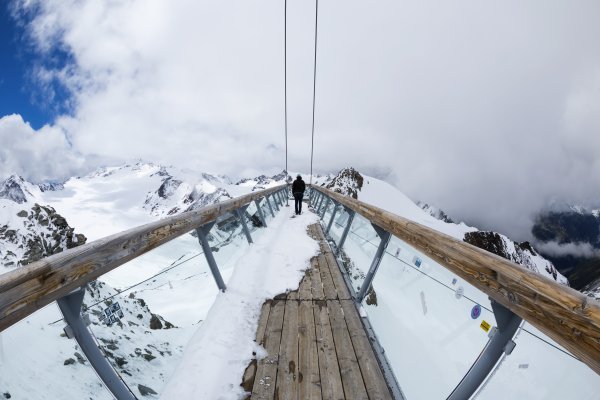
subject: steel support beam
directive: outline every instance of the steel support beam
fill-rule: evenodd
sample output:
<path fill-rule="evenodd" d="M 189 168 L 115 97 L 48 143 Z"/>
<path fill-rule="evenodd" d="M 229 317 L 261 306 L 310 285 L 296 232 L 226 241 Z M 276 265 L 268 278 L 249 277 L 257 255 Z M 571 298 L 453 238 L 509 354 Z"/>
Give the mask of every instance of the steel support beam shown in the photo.
<path fill-rule="evenodd" d="M 219 289 L 224 293 L 226 289 L 226 286 L 222 278 L 215 260 L 210 246 L 207 239 L 208 234 L 213 226 L 214 226 L 215 222 L 213 221 L 196 229 L 199 241 L 201 245 L 206 259 L 214 279 Z"/>
<path fill-rule="evenodd" d="M 354 211 L 346 207 L 344 207 L 345 211 L 349 215 L 348 220 L 343 232 L 336 250 L 336 256 L 340 256 L 339 255 L 345 242 L 352 224 L 355 215 Z"/>
<path fill-rule="evenodd" d="M 65 321 L 68 325 L 75 339 L 93 368 L 111 393 L 119 400 L 135 400 L 136 397 L 121 379 L 100 349 L 86 325 L 81 315 L 81 308 L 86 289 L 84 287 L 57 300 L 58 305 L 63 315 Z"/>
<path fill-rule="evenodd" d="M 260 202 L 261 199 L 257 199 L 256 201 L 255 199 L 255 203 L 259 217 L 262 223 L 265 228 L 267 227 L 267 224 L 265 216 L 261 207 Z"/>
<path fill-rule="evenodd" d="M 328 235 L 330 230 L 332 226 L 337 212 L 340 206 L 338 203 L 335 203 L 335 206 L 328 224 L 325 234 Z"/>
<path fill-rule="evenodd" d="M 252 244 L 253 242 L 250 232 L 245 219 L 244 214 L 249 205 L 245 205 L 235 210 L 235 213 L 242 226 L 244 233 L 249 244 Z"/>
<path fill-rule="evenodd" d="M 332 200 L 328 197 L 327 197 L 324 205 L 322 208 L 320 218 L 322 221 L 325 215 L 329 205 Z"/>
<path fill-rule="evenodd" d="M 280 209 L 278 204 L 277 201 L 276 197 L 274 194 L 270 196 L 270 198 L 273 202 L 274 205 L 277 212 L 279 212 Z"/>
<path fill-rule="evenodd" d="M 324 202 L 326 198 L 326 196 L 322 194 L 321 193 L 321 197 L 318 204 L 316 212 L 317 212 L 317 215 L 320 215 L 320 212 L 322 205 Z"/>
<path fill-rule="evenodd" d="M 374 224 L 372 225 L 378 234 L 381 240 L 371 265 L 359 292 L 356 299 L 357 303 L 361 303 L 366 295 L 373 280 L 381 261 L 391 237 L 391 234 L 378 226 Z"/>
<path fill-rule="evenodd" d="M 265 196 L 266 203 L 268 206 L 270 212 L 273 218 L 275 217 L 275 215 L 273 209 L 273 208 L 269 199 L 269 195 Z"/>
<path fill-rule="evenodd" d="M 448 400 L 468 399 L 474 394 L 477 389 L 485 380 L 503 354 L 510 354 L 515 345 L 512 339 L 522 321 L 520 317 L 493 300 L 490 299 L 495 318 L 498 326 L 490 332 L 491 337 L 484 349 L 461 381 L 447 399 Z"/>

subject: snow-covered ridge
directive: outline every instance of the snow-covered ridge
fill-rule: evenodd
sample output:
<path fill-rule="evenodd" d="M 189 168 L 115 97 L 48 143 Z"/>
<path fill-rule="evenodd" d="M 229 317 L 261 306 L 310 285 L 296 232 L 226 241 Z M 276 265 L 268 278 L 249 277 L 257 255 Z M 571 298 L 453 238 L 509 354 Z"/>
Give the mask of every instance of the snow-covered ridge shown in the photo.
<path fill-rule="evenodd" d="M 437 208 L 424 203 L 417 204 L 388 183 L 359 173 L 351 168 L 345 168 L 338 175 L 328 179 L 322 183 L 325 187 L 330 187 L 339 192 L 349 195 L 356 194 L 359 200 L 366 202 L 459 239 L 475 245 L 510 260 L 526 268 L 563 284 L 568 284 L 568 280 L 558 272 L 552 263 L 538 254 L 528 242 L 517 243 L 505 236 L 494 232 L 481 232 L 477 228 L 468 226 L 462 222 L 458 224 L 453 222 L 444 212 Z"/>

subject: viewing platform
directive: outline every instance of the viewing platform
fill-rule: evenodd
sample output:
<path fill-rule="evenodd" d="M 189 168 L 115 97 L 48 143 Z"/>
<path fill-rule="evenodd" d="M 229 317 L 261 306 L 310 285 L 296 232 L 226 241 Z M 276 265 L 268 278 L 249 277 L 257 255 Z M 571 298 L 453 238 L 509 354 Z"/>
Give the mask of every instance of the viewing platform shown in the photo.
<path fill-rule="evenodd" d="M 278 296 L 264 303 L 256 335 L 256 342 L 264 347 L 268 353 L 266 357 L 250 365 L 244 375 L 243 387 L 251 394 L 250 399 L 393 399 L 362 323 L 358 311 L 345 283 L 338 265 L 318 223 L 308 226 L 308 234 L 320 243 L 320 254 L 311 260 L 311 266 L 302 280 L 298 289 Z"/>

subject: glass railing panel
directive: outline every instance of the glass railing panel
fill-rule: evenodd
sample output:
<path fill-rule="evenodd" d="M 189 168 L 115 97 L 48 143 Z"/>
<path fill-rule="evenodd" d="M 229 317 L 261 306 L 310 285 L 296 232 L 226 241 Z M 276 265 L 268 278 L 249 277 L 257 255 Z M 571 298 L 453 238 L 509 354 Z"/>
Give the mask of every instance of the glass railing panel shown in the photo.
<path fill-rule="evenodd" d="M 106 275 L 88 284 L 83 306 L 91 321 L 90 328 L 109 362 L 138 398 L 155 393 L 160 395 L 183 355 L 183 350 L 216 299 L 218 289 L 210 271 L 197 238 L 188 233 L 127 264 L 143 263 L 137 266 L 124 265 L 117 270 L 131 268 L 136 272 L 144 267 L 154 274 L 140 274 L 135 282 L 122 287 L 115 278 L 105 279 Z"/>
<path fill-rule="evenodd" d="M 383 348 L 401 388 L 408 400 L 419 399 L 442 399 L 448 396 L 467 372 L 488 342 L 488 332 L 496 323 L 489 300 L 485 297 L 480 301 L 470 296 L 475 289 L 455 278 L 446 275 L 445 269 L 399 240 L 394 240 L 390 244 L 363 304 L 366 313 Z"/>
<path fill-rule="evenodd" d="M 333 241 L 337 244 L 339 244 L 340 239 L 347 224 L 349 219 L 349 215 L 343 207 L 339 207 L 330 230 L 329 235 Z"/>
<path fill-rule="evenodd" d="M 360 290 L 380 242 L 380 239 L 370 222 L 361 216 L 356 214 L 353 220 L 350 230 L 343 247 L 343 251 L 339 255 L 341 259 L 342 265 L 349 277 L 355 292 Z"/>
<path fill-rule="evenodd" d="M 258 210 L 255 203 L 251 202 L 243 214 L 243 216 L 250 231 L 253 240 L 258 239 L 264 232 L 265 228 L 259 215 Z"/>
<path fill-rule="evenodd" d="M 330 200 L 326 205 L 323 216 L 322 221 L 323 228 L 326 229 L 327 225 L 328 224 L 332 214 L 335 207 L 335 204 Z"/>
<path fill-rule="evenodd" d="M 8 328 L 0 333 L 0 399 L 26 399 L 53 400 L 63 398 L 108 400 L 113 398 L 96 374 L 85 355 L 79 348 L 75 340 L 67 338 L 63 330 L 65 324 L 62 319 L 62 315 L 56 303 L 52 303 Z"/>
<path fill-rule="evenodd" d="M 494 370 L 473 398 L 480 400 L 509 399 L 526 399 L 530 400 L 555 399 L 567 399 L 590 400 L 599 398 L 600 388 L 600 376 L 559 345 L 528 323 L 524 323 L 521 329 L 516 334 L 514 339 L 516 346 L 510 355 L 503 357 Z"/>

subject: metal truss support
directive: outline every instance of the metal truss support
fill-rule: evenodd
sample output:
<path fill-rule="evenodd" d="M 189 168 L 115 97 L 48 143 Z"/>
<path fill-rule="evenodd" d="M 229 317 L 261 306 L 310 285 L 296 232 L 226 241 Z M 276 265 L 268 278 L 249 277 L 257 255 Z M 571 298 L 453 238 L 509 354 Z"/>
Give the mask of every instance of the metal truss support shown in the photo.
<path fill-rule="evenodd" d="M 461 381 L 446 400 L 452 400 L 467 399 L 471 397 L 493 369 L 496 364 L 504 354 L 510 354 L 514 348 L 515 344 L 512 339 L 522 321 L 522 319 L 511 311 L 490 298 L 494 315 L 498 326 L 490 331 L 490 339 L 482 352 Z"/>
<path fill-rule="evenodd" d="M 316 213 L 319 214 L 319 211 L 325 197 L 322 193 L 318 193 L 320 194 L 320 197 L 318 201 L 317 202 Z"/>
<path fill-rule="evenodd" d="M 211 229 L 215 224 L 215 222 L 211 222 L 196 229 L 199 241 L 201 245 L 206 259 L 214 279 L 219 289 L 224 293 L 226 289 L 226 286 L 222 278 L 215 260 L 210 246 L 208 242 L 207 237 Z"/>
<path fill-rule="evenodd" d="M 331 228 L 333 224 L 335 216 L 340 206 L 338 203 L 335 203 L 335 206 L 330 219 L 328 225 L 326 229 L 325 234 L 328 235 Z"/>
<path fill-rule="evenodd" d="M 244 217 L 245 212 L 248 207 L 248 205 L 244 205 L 235 210 L 235 213 L 242 226 L 244 233 L 249 244 L 252 244 L 253 242 L 248 226 Z"/>
<path fill-rule="evenodd" d="M 269 199 L 269 195 L 265 196 L 266 203 L 268 206 L 270 212 L 273 218 L 275 217 L 275 215 L 273 209 L 273 208 Z"/>
<path fill-rule="evenodd" d="M 259 199 L 255 200 L 255 203 L 259 217 L 262 223 L 265 228 L 267 227 L 267 224 L 265 216 L 261 207 L 260 202 L 263 199 Z"/>
<path fill-rule="evenodd" d="M 271 193 L 270 198 L 273 202 L 274 205 L 277 212 L 279 212 L 279 206 L 277 202 L 276 196 L 273 193 L 272 195 Z"/>
<path fill-rule="evenodd" d="M 86 356 L 91 365 L 111 393 L 119 400 L 135 400 L 136 397 L 117 374 L 98 346 L 81 315 L 81 308 L 85 292 L 85 288 L 81 288 L 76 291 L 69 294 L 57 300 L 58 305 L 69 328 L 70 337 L 74 337 L 83 352 Z"/>
<path fill-rule="evenodd" d="M 342 248 L 345 242 L 352 224 L 355 215 L 354 211 L 346 207 L 344 207 L 345 211 L 349 215 L 346 226 L 345 227 L 337 247 L 336 252 L 336 256 L 339 256 L 342 250 Z"/>
<path fill-rule="evenodd" d="M 328 196 L 325 201 L 325 203 L 323 207 L 322 208 L 320 218 L 322 221 L 325 215 L 330 202 L 331 202 L 331 200 Z"/>
<path fill-rule="evenodd" d="M 391 237 L 391 234 L 375 224 L 371 224 L 376 231 L 381 240 L 375 255 L 368 272 L 363 283 L 359 292 L 356 299 L 357 303 L 361 303 L 366 295 L 373 280 L 381 261 Z"/>

